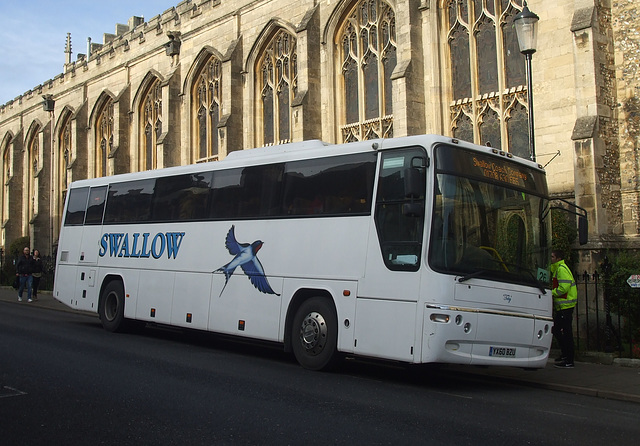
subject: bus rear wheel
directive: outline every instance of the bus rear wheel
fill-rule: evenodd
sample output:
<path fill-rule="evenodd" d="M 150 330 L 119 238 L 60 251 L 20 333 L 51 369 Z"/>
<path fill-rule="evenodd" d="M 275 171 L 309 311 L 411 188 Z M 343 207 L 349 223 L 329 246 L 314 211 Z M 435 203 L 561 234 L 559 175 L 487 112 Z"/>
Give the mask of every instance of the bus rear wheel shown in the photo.
<path fill-rule="evenodd" d="M 327 299 L 319 297 L 315 297 L 305 301 L 298 309 L 293 320 L 291 336 L 292 342 L 292 349 L 297 360 L 304 368 L 311 370 L 329 370 L 335 366 L 338 358 L 337 351 L 337 317 L 334 309 Z"/>
<path fill-rule="evenodd" d="M 124 288 L 122 282 L 117 280 L 113 280 L 106 285 L 100 297 L 99 310 L 99 314 L 102 325 L 107 331 L 114 332 L 123 331 L 125 326 L 124 309 Z"/>

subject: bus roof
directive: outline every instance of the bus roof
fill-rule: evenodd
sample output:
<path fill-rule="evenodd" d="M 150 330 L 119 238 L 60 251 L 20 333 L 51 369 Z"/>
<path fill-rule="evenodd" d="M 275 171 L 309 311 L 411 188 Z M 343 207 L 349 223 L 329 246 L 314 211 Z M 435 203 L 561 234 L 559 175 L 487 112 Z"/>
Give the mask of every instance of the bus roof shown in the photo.
<path fill-rule="evenodd" d="M 310 140 L 306 141 L 269 146 L 262 147 L 244 150 L 236 150 L 229 153 L 225 159 L 226 160 L 231 160 L 251 158 L 280 155 L 285 153 L 296 152 L 302 150 L 314 149 L 327 147 L 333 145 L 319 140 Z"/>
<path fill-rule="evenodd" d="M 368 140 L 342 144 L 332 144 L 317 140 L 310 140 L 242 150 L 235 150 L 229 153 L 223 160 L 197 164 L 191 164 L 144 171 L 127 173 L 90 179 L 78 180 L 74 182 L 72 187 L 96 186 L 115 182 L 201 172 L 205 171 L 246 166 L 271 162 L 282 162 L 303 159 L 310 159 L 369 151 L 386 150 L 409 145 L 420 145 L 428 147 L 436 143 L 449 143 L 464 147 L 479 149 L 487 153 L 511 155 L 498 150 L 439 135 L 427 134 L 393 138 Z M 543 170 L 541 166 L 529 160 L 518 158 L 518 162 Z"/>

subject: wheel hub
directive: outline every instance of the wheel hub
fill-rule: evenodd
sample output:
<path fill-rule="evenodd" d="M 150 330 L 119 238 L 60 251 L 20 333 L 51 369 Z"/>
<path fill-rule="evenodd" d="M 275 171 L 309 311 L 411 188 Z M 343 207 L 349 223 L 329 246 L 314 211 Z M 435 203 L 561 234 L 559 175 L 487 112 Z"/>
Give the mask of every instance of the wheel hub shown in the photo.
<path fill-rule="evenodd" d="M 112 321 L 116 318 L 118 307 L 118 301 L 117 297 L 114 293 L 110 293 L 110 294 L 106 296 L 105 309 L 105 316 L 108 321 Z"/>
<path fill-rule="evenodd" d="M 311 312 L 303 319 L 300 331 L 300 340 L 307 353 L 316 355 L 322 351 L 325 345 L 327 337 L 327 325 L 323 316 L 317 312 Z"/>

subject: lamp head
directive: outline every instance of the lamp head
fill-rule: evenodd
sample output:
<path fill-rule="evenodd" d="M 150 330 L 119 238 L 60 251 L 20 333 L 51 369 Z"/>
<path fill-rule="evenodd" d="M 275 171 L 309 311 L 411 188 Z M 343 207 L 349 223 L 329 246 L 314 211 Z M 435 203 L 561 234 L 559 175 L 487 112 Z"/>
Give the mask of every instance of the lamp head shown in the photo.
<path fill-rule="evenodd" d="M 525 0 L 523 10 L 513 18 L 513 22 L 516 32 L 521 54 L 532 54 L 536 52 L 537 38 L 537 27 L 539 19 L 537 15 L 530 11 Z"/>

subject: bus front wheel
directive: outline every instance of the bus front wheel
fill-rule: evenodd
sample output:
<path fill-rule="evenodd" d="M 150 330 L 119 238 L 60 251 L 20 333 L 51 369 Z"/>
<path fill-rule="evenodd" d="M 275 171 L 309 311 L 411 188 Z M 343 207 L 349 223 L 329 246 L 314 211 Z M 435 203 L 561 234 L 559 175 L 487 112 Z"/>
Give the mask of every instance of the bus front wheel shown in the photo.
<path fill-rule="evenodd" d="M 122 282 L 115 280 L 108 283 L 105 287 L 100 298 L 99 311 L 100 320 L 103 326 L 107 331 L 114 332 L 123 331 L 125 323 L 124 312 L 124 288 Z"/>
<path fill-rule="evenodd" d="M 327 299 L 319 297 L 314 297 L 303 302 L 296 312 L 292 326 L 292 349 L 297 360 L 303 367 L 312 370 L 328 370 L 335 366 L 337 359 L 337 317 L 334 309 Z"/>

